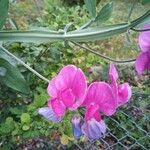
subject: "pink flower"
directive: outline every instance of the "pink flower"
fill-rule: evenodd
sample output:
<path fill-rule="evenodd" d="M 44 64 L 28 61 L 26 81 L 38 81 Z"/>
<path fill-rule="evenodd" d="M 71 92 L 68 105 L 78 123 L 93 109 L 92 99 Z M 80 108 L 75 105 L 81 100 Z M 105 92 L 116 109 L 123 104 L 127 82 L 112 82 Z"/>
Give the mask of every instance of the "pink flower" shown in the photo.
<path fill-rule="evenodd" d="M 145 52 L 150 51 L 150 31 L 143 31 L 145 32 L 141 32 L 139 35 L 139 45 L 140 47 L 142 52 Z M 145 26 L 144 24 L 144 29 L 150 29 L 150 24 L 146 24 Z"/>
<path fill-rule="evenodd" d="M 144 31 L 146 32 L 141 32 L 139 36 L 139 45 L 140 47 L 142 52 L 139 54 L 136 60 L 135 65 L 136 70 L 138 73 L 139 74 L 143 74 L 145 70 L 150 70 L 150 31 Z M 146 29 L 150 29 L 150 24 L 148 24 L 143 27 Z"/>
<path fill-rule="evenodd" d="M 90 118 L 86 120 L 88 120 L 93 117 L 97 120 L 100 120 L 98 118 L 97 112 L 101 112 L 108 116 L 112 115 L 116 110 L 116 101 L 111 88 L 110 85 L 104 82 L 93 82 L 88 88 L 86 96 L 84 101 L 82 105 L 85 106 L 86 106 L 87 110 L 89 110 L 86 114 L 86 118 Z"/>
<path fill-rule="evenodd" d="M 86 96 L 84 101 L 82 105 L 86 107 L 84 122 L 84 123 L 81 128 L 82 128 L 82 133 L 90 140 L 96 140 L 100 138 L 105 134 L 106 130 L 106 126 L 104 122 L 101 118 L 100 113 L 101 112 L 108 116 L 109 116 L 115 113 L 116 109 L 116 101 L 111 88 L 108 83 L 102 82 L 93 82 L 88 88 Z"/>
<path fill-rule="evenodd" d="M 110 64 L 109 73 L 109 78 L 111 82 L 111 84 L 110 85 L 113 91 L 115 97 L 117 101 L 117 106 L 118 106 L 125 104 L 131 97 L 131 92 L 132 94 L 131 89 L 131 88 L 128 83 L 124 83 L 119 85 L 117 82 L 119 75 L 118 77 L 118 73 L 114 65 L 112 64 Z"/>
<path fill-rule="evenodd" d="M 87 87 L 86 78 L 82 70 L 72 65 L 68 65 L 63 68 L 62 69 L 57 76 L 52 79 L 49 83 L 47 91 L 48 91 L 49 96 L 53 97 L 48 101 L 48 105 L 50 110 L 53 115 L 51 115 L 52 117 L 48 116 L 46 117 L 46 114 L 50 114 L 50 112 L 48 113 L 44 112 L 44 108 L 39 109 L 40 114 L 47 118 L 52 121 L 57 122 L 55 118 L 62 118 L 63 117 L 65 112 L 67 109 L 74 110 L 78 108 L 82 103 L 84 99 Z M 42 109 L 42 111 L 40 110 Z M 57 119 L 59 120 L 61 119 Z"/>

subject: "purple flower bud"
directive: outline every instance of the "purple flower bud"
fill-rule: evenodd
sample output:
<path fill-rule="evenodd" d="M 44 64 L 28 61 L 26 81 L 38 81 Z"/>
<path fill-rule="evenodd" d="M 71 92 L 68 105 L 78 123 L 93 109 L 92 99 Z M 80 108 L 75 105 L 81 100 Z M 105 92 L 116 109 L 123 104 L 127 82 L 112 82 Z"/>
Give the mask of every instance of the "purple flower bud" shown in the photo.
<path fill-rule="evenodd" d="M 54 112 L 51 107 L 42 107 L 44 108 L 39 108 L 38 111 L 38 113 L 50 121 L 57 122 L 59 122 L 61 119 L 61 117 L 58 117 Z"/>
<path fill-rule="evenodd" d="M 97 122 L 94 118 L 86 122 L 82 125 L 82 132 L 88 139 L 92 141 L 97 140 L 103 136 L 105 134 L 106 130 L 106 126 L 104 121 L 102 120 L 98 122 L 98 120 Z"/>
<path fill-rule="evenodd" d="M 78 139 L 82 136 L 82 132 L 81 127 L 83 125 L 83 121 L 82 117 L 81 117 L 77 115 L 73 116 L 73 118 L 71 120 L 72 126 L 73 136 L 77 139 Z"/>

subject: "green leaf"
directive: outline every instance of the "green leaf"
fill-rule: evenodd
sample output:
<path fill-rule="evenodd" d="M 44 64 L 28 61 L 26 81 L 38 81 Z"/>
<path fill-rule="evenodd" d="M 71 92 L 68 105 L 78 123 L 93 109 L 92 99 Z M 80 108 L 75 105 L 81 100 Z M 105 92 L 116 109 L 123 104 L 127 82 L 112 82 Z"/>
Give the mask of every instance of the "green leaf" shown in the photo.
<path fill-rule="evenodd" d="M 109 3 L 108 3 L 101 9 L 96 17 L 95 21 L 105 22 L 106 21 L 109 19 L 112 13 L 113 7 L 113 3 L 111 2 Z"/>
<path fill-rule="evenodd" d="M 22 130 L 26 131 L 30 129 L 30 127 L 26 125 L 25 124 L 22 128 Z"/>
<path fill-rule="evenodd" d="M 0 31 L 5 23 L 7 17 L 9 4 L 9 0 L 0 0 Z"/>
<path fill-rule="evenodd" d="M 30 121 L 31 119 L 29 114 L 27 113 L 23 113 L 21 116 L 21 122 L 24 123 L 30 123 Z"/>
<path fill-rule="evenodd" d="M 96 16 L 96 0 L 84 0 L 86 7 L 89 12 L 89 13 L 91 16 L 91 17 L 95 18 Z"/>
<path fill-rule="evenodd" d="M 1 71 L 3 70 L 0 75 L 1 75 L 0 78 L 0 83 L 4 84 L 9 87 L 13 89 L 23 93 L 25 94 L 29 94 L 29 88 L 25 80 L 22 75 L 19 71 L 18 68 L 10 64 L 9 62 L 2 58 L 0 58 L 0 67 L 4 69 L 1 69 Z"/>
<path fill-rule="evenodd" d="M 142 0 L 142 3 L 143 5 L 148 4 L 150 3 L 150 0 Z"/>
<path fill-rule="evenodd" d="M 33 104 L 36 108 L 41 107 L 47 102 L 48 97 L 46 93 L 42 93 L 38 95 L 37 94 L 34 96 L 34 100 Z"/>

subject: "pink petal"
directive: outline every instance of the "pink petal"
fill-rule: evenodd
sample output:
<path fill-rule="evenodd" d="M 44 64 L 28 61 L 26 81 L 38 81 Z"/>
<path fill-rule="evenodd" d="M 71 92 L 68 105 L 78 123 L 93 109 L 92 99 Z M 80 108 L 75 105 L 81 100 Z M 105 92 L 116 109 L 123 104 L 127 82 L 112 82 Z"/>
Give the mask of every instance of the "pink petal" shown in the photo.
<path fill-rule="evenodd" d="M 81 69 L 78 69 L 76 73 L 71 87 L 72 87 L 72 90 L 76 98 L 75 104 L 73 105 L 73 109 L 75 109 L 80 106 L 83 102 L 87 88 L 86 78 L 84 74 Z"/>
<path fill-rule="evenodd" d="M 110 64 L 109 71 L 109 78 L 111 81 L 112 82 L 116 82 L 118 78 L 118 73 L 114 64 Z"/>
<path fill-rule="evenodd" d="M 73 105 L 75 101 L 75 97 L 71 89 L 68 89 L 62 92 L 61 93 L 61 99 L 66 107 L 72 107 L 72 105 Z"/>
<path fill-rule="evenodd" d="M 131 93 L 131 88 L 128 83 L 125 83 L 118 86 L 118 104 L 119 106 L 125 104 L 127 101 L 128 103 L 128 101 L 131 97 L 132 91 Z"/>
<path fill-rule="evenodd" d="M 77 71 L 77 67 L 73 65 L 68 65 L 64 67 L 63 67 L 60 72 L 59 75 L 61 75 L 63 78 L 63 80 L 67 87 L 71 87 L 75 77 Z"/>
<path fill-rule="evenodd" d="M 91 84 L 88 89 L 86 97 L 83 103 L 86 107 L 87 106 L 91 104 L 98 104 L 100 108 L 100 111 L 104 113 L 105 115 L 109 116 L 113 114 L 114 113 L 115 113 L 117 105 L 117 101 L 114 96 L 111 88 L 108 83 L 102 82 L 95 82 Z"/>
<path fill-rule="evenodd" d="M 96 105 L 91 105 L 87 107 L 85 114 L 85 120 L 87 121 L 93 118 L 95 118 L 95 120 L 100 121 L 101 119 L 99 111 L 99 105 L 98 105 L 94 104 Z"/>
<path fill-rule="evenodd" d="M 146 51 L 148 52 L 144 52 L 140 53 L 140 54 L 137 58 L 135 64 L 136 72 L 137 70 L 138 74 L 140 74 L 144 73 L 145 70 L 149 70 L 150 68 L 150 51 Z"/>
<path fill-rule="evenodd" d="M 54 98 L 56 98 L 61 90 L 65 89 L 66 87 L 66 85 L 64 81 L 62 76 L 60 75 L 58 75 L 50 81 L 48 86 L 47 91 L 49 95 L 50 96 Z"/>
<path fill-rule="evenodd" d="M 141 49 L 143 52 L 150 51 L 150 31 L 144 31 L 146 32 L 141 32 L 139 35 L 139 45 Z M 143 29 L 150 29 L 150 24 L 146 24 L 148 25 L 145 25 Z"/>
<path fill-rule="evenodd" d="M 66 108 L 62 102 L 55 98 L 56 99 L 52 99 L 48 101 L 48 106 L 52 108 L 54 112 L 57 116 L 62 117 L 64 115 L 65 111 Z"/>
<path fill-rule="evenodd" d="M 48 93 L 51 97 L 55 97 L 56 98 L 58 96 L 59 92 L 71 86 L 75 76 L 77 69 L 75 66 L 71 65 L 66 65 L 68 66 L 63 67 L 60 71 L 58 75 L 52 79 L 49 83 L 47 91 L 48 91 Z"/>
<path fill-rule="evenodd" d="M 115 98 L 118 99 L 118 86 L 117 81 L 116 83 L 115 81 L 110 84 L 110 85 L 112 89 L 112 91 L 114 95 Z"/>

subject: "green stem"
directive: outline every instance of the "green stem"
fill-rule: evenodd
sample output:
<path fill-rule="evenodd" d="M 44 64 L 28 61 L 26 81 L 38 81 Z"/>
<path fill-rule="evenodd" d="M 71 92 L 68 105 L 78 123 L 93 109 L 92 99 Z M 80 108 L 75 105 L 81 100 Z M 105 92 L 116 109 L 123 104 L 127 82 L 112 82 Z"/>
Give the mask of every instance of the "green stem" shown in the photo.
<path fill-rule="evenodd" d="M 16 56 L 11 53 L 6 49 L 2 46 L 1 47 L 5 53 L 6 53 L 22 64 L 22 65 L 32 72 L 34 74 L 40 78 L 41 79 L 48 83 L 49 83 L 49 80 L 40 74 L 36 71 L 26 64 L 20 59 L 16 57 Z"/>
<path fill-rule="evenodd" d="M 124 60 L 116 60 L 109 57 L 103 55 L 97 52 L 96 53 L 96 49 L 95 51 L 94 49 L 83 46 L 80 44 L 76 42 L 70 41 L 68 42 L 74 43 L 72 44 L 79 46 L 77 47 L 83 48 L 83 49 L 88 51 L 100 57 L 102 57 L 102 58 L 111 62 L 120 63 L 120 64 L 123 63 L 121 64 L 130 63 L 134 63 L 136 59 Z"/>

